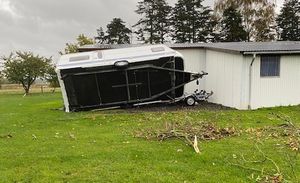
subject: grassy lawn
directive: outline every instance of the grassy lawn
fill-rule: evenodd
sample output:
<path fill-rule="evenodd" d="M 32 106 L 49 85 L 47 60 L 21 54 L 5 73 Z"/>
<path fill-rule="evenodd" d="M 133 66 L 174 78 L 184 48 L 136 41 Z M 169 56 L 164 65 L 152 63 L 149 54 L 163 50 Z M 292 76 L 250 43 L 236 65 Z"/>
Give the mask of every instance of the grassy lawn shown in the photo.
<path fill-rule="evenodd" d="M 296 154 L 287 144 L 287 138 L 279 136 L 266 136 L 262 137 L 258 134 L 244 132 L 250 129 L 256 129 L 266 127 L 275 127 L 285 122 L 281 118 L 276 118 L 274 114 L 288 116 L 294 124 L 300 126 L 300 106 L 292 107 L 282 107 L 270 109 L 264 109 L 253 111 L 240 111 L 229 109 L 221 109 L 200 107 L 179 109 L 175 108 L 168 109 L 164 107 L 160 110 L 119 110 L 95 112 L 65 113 L 56 109 L 62 107 L 62 101 L 60 93 L 34 94 L 24 97 L 20 94 L 14 94 L 0 93 L 0 182 L 231 182 L 255 182 L 258 177 L 262 177 L 268 172 L 276 174 L 274 163 L 278 166 L 285 180 L 292 182 L 300 182 L 300 161 Z M 193 149 L 180 140 L 157 141 L 134 137 L 135 133 L 141 129 L 158 128 L 163 127 L 166 122 L 189 122 L 194 123 L 211 122 L 221 127 L 232 126 L 241 130 L 240 135 L 213 141 L 201 141 L 199 145 L 202 153 L 197 155 Z M 242 161 L 241 156 L 250 161 L 261 159 L 261 153 L 255 147 L 257 140 L 261 150 L 273 160 L 256 163 Z M 253 170 L 255 169 L 262 170 L 261 172 Z"/>

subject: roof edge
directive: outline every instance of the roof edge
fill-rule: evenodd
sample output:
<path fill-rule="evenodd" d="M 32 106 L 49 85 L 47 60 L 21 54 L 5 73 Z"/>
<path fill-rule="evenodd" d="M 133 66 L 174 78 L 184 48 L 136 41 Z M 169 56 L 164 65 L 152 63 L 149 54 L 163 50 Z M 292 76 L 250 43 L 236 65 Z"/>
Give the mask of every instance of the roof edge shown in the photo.
<path fill-rule="evenodd" d="M 267 54 L 300 54 L 300 50 L 298 51 L 266 51 L 262 52 L 260 51 L 254 52 L 256 51 L 250 52 L 240 52 L 244 55 L 251 55 L 256 54 L 260 55 Z"/>

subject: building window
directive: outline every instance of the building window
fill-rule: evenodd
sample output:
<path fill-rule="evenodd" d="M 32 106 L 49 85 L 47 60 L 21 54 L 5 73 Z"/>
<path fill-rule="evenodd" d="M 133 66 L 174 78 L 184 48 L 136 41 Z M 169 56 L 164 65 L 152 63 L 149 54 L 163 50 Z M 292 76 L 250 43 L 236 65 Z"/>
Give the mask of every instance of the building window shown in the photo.
<path fill-rule="evenodd" d="M 261 58 L 261 62 L 260 73 L 261 77 L 267 77 L 280 76 L 280 56 L 278 55 L 262 55 Z"/>

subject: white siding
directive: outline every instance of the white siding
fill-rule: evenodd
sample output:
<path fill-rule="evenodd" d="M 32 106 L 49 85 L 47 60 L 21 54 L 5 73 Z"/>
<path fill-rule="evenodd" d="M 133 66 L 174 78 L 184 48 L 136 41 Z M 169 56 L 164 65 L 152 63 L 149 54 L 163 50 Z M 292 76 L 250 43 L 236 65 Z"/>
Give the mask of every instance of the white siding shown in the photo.
<path fill-rule="evenodd" d="M 285 55 L 281 56 L 280 71 L 280 77 L 260 77 L 260 56 L 258 55 L 253 63 L 252 72 L 251 102 L 249 101 L 250 91 L 249 77 L 250 65 L 253 58 L 251 55 L 247 56 L 243 56 L 242 54 L 230 52 L 228 53 L 218 51 L 199 49 L 177 49 L 184 57 L 186 62 L 185 66 L 187 71 L 199 72 L 204 71 L 210 73 L 201 82 L 200 89 L 204 89 L 208 91 L 213 91 L 214 95 L 209 100 L 210 102 L 239 109 L 248 109 L 249 105 L 253 109 L 268 107 L 296 105 L 300 105 L 300 55 Z M 185 86 L 185 91 L 189 93 L 193 92 L 200 87 L 194 82 Z"/>
<path fill-rule="evenodd" d="M 205 54 L 206 54 L 204 49 L 174 49 L 177 51 L 182 54 L 186 62 L 185 69 L 189 71 L 200 72 L 198 71 L 205 70 L 206 66 L 206 61 Z"/>
<path fill-rule="evenodd" d="M 252 98 L 251 105 L 252 109 L 264 107 L 286 106 L 291 105 L 296 105 L 300 104 L 300 55 L 287 55 L 281 56 L 280 71 L 280 77 L 260 77 L 260 57 L 258 56 L 254 63 L 253 67 Z"/>
<path fill-rule="evenodd" d="M 209 99 L 210 102 L 224 105 L 225 106 L 241 109 L 245 109 L 245 106 L 242 106 L 241 103 L 244 90 L 242 90 L 242 85 L 245 75 L 243 71 L 243 57 L 241 54 L 227 53 L 215 51 L 207 50 L 206 55 L 206 69 L 209 74 L 206 79 L 206 85 L 205 89 L 208 91 L 213 91 L 214 95 Z"/>
<path fill-rule="evenodd" d="M 186 71 L 197 72 L 206 71 L 206 65 L 205 50 L 203 49 L 176 49 L 176 51 L 177 51 L 183 55 L 185 62 L 185 69 Z M 194 93 L 195 90 L 200 89 L 200 90 L 205 89 L 205 79 L 202 79 L 200 82 L 200 86 L 197 85 L 195 81 L 186 85 L 185 88 L 185 92 L 188 93 Z"/>

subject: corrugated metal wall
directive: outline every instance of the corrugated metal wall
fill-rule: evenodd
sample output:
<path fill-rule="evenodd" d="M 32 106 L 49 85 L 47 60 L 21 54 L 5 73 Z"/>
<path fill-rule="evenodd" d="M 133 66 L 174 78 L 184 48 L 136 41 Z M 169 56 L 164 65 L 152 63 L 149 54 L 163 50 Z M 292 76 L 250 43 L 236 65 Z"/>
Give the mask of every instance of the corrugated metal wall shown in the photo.
<path fill-rule="evenodd" d="M 175 50 L 182 54 L 185 60 L 185 70 L 189 71 L 196 72 L 206 71 L 206 65 L 205 50 L 203 49 L 177 49 Z M 197 86 L 196 81 L 193 82 L 186 85 L 185 88 L 185 92 L 189 93 L 193 93 L 195 90 L 200 89 L 205 89 L 205 79 L 202 79 L 200 82 L 200 86 Z"/>
<path fill-rule="evenodd" d="M 251 105 L 252 109 L 264 107 L 285 106 L 292 105 L 296 105 L 300 104 L 300 55 L 282 55 L 280 63 L 280 77 L 260 77 L 260 57 L 258 56 L 254 63 L 253 68 L 253 77 L 252 98 Z"/>
<path fill-rule="evenodd" d="M 190 71 L 200 72 L 202 70 L 209 73 L 201 82 L 201 89 L 214 92 L 214 94 L 209 101 L 213 103 L 222 104 L 222 105 L 239 109 L 248 109 L 249 101 L 249 75 L 250 65 L 253 58 L 251 55 L 247 56 L 236 53 L 228 53 L 217 51 L 201 49 L 175 49 L 178 51 L 184 56 L 186 63 L 186 69 Z M 300 104 L 300 55 L 287 55 L 281 56 L 280 71 L 280 77 L 260 77 L 260 56 L 257 56 L 254 62 L 252 70 L 251 108 L 254 109 L 265 107 L 296 105 Z M 194 82 L 186 86 L 185 91 L 190 93 L 200 88 Z"/>
<path fill-rule="evenodd" d="M 215 51 L 207 50 L 206 55 L 207 60 L 206 67 L 208 74 L 206 81 L 206 91 L 213 91 L 215 94 L 211 97 L 209 101 L 215 103 L 230 107 L 241 109 L 241 102 L 242 90 L 241 85 L 244 79 L 242 70 L 243 66 L 243 56 L 239 54 L 219 52 Z"/>

